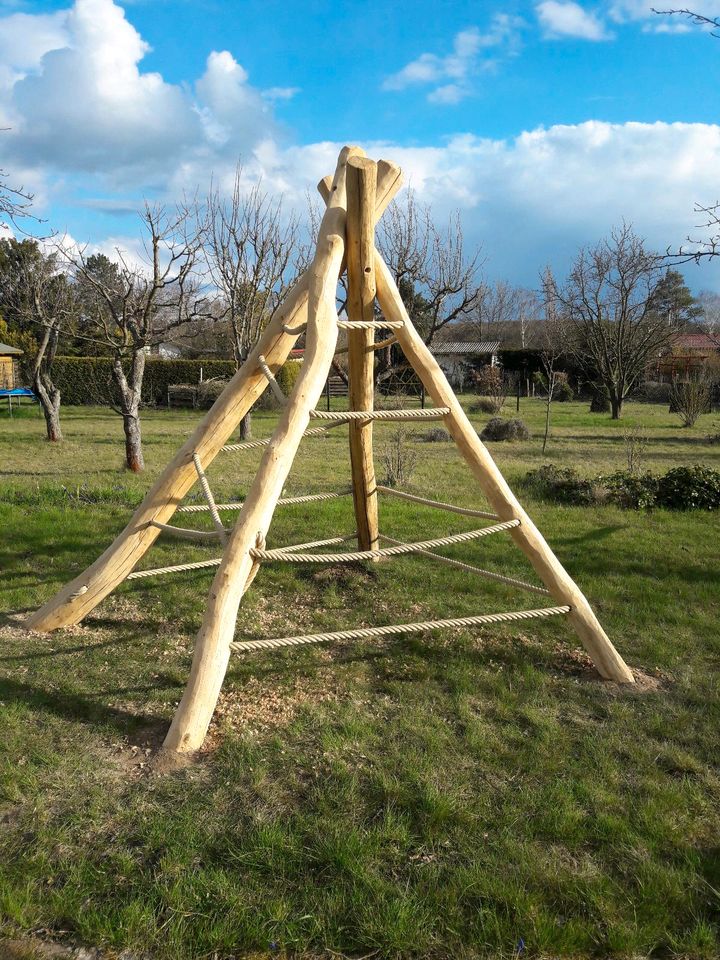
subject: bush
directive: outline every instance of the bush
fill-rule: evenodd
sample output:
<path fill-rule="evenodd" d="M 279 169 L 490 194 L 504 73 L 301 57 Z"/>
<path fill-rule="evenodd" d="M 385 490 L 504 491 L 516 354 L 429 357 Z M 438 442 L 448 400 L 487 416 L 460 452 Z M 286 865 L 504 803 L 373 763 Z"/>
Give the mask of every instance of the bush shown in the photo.
<path fill-rule="evenodd" d="M 530 433 L 524 422 L 520 419 L 510 419 L 506 420 L 502 418 L 496 417 L 490 420 L 480 434 L 482 440 L 500 441 L 507 440 L 523 440 L 530 438 Z"/>
<path fill-rule="evenodd" d="M 443 442 L 450 442 L 452 438 L 449 432 L 445 428 L 439 427 L 434 427 L 425 432 L 422 436 L 421 439 L 428 443 Z"/>
<path fill-rule="evenodd" d="M 701 371 L 684 382 L 676 381 L 671 385 L 670 396 L 670 412 L 678 414 L 684 427 L 693 427 L 701 413 L 711 412 L 711 405 L 712 383 L 708 375 Z"/>
<path fill-rule="evenodd" d="M 715 510 L 720 508 L 720 472 L 704 466 L 697 465 L 690 467 L 675 467 L 658 480 L 657 504 L 672 509 L 696 509 Z"/>
<path fill-rule="evenodd" d="M 382 460 L 385 470 L 382 482 L 385 486 L 392 487 L 401 486 L 409 482 L 417 464 L 417 455 L 415 450 L 410 446 L 405 429 L 401 427 L 394 431 L 382 451 Z"/>
<path fill-rule="evenodd" d="M 553 396 L 553 399 L 557 402 L 569 402 L 575 399 L 574 391 L 567 380 L 564 380 L 556 385 Z"/>
<path fill-rule="evenodd" d="M 486 414 L 493 414 L 498 412 L 496 401 L 488 397 L 480 397 L 470 402 L 468 406 L 469 412 L 475 414 L 479 413 Z"/>
<path fill-rule="evenodd" d="M 53 363 L 53 377 L 61 392 L 62 402 L 67 405 L 104 405 L 120 402 L 112 376 L 112 357 L 70 357 L 58 356 Z M 201 371 L 203 380 L 228 380 L 236 373 L 233 361 L 219 360 L 192 360 L 178 359 L 168 360 L 152 356 L 147 358 L 142 390 L 142 402 L 147 405 L 163 406 L 167 404 L 168 386 L 184 384 L 199 385 L 201 380 Z M 290 360 L 275 375 L 285 393 L 290 393 L 300 371 L 300 361 Z"/>
<path fill-rule="evenodd" d="M 591 481 L 580 477 L 575 469 L 570 467 L 561 468 L 551 464 L 546 464 L 528 473 L 525 478 L 524 485 L 539 497 L 556 502 L 577 505 L 587 505 L 594 504 L 598 499 L 598 492 L 595 484 Z"/>
<path fill-rule="evenodd" d="M 597 413 L 609 412 L 611 408 L 609 393 L 606 387 L 601 384 L 594 384 L 592 387 L 592 395 L 590 407 L 590 412 Z"/>
<path fill-rule="evenodd" d="M 489 364 L 480 368 L 476 377 L 477 392 L 484 398 L 490 409 L 486 412 L 498 413 L 504 405 L 507 396 L 509 385 L 500 368 Z"/>
<path fill-rule="evenodd" d="M 651 403 L 669 404 L 670 400 L 671 384 L 654 381 L 646 381 L 641 386 L 638 392 L 638 399 Z"/>
<path fill-rule="evenodd" d="M 607 500 L 628 509 L 648 509 L 655 506 L 656 502 L 659 482 L 658 478 L 649 473 L 640 475 L 629 471 L 619 471 L 604 477 L 597 477 L 597 483 L 607 491 Z"/>

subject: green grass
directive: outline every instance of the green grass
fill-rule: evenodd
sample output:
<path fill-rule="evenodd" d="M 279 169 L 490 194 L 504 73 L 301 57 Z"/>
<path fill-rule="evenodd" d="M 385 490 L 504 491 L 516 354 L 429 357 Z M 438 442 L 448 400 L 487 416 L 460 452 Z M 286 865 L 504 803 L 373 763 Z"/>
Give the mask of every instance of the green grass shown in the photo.
<path fill-rule="evenodd" d="M 535 957 L 716 957 L 720 952 L 720 779 L 718 775 L 720 587 L 716 515 L 562 507 L 521 497 L 557 553 L 585 591 L 622 654 L 644 679 L 638 690 L 599 683 L 565 622 L 554 620 L 500 628 L 234 657 L 206 751 L 192 764 L 168 773 L 154 767 L 156 750 L 184 687 L 212 571 L 124 585 L 80 627 L 43 637 L 24 634 L 14 614 L 34 608 L 92 561 L 123 526 L 132 508 L 198 420 L 193 412 L 150 411 L 144 417 L 146 473 L 138 478 L 123 471 L 120 421 L 104 409 L 64 410 L 65 441 L 55 449 L 43 441 L 43 420 L 30 408 L 0 422 L 0 638 L 0 938 L 29 935 L 149 952 L 156 960 L 234 956 L 272 949 L 318 955 L 326 950 L 379 956 L 492 957 Z M 537 599 L 418 557 L 363 569 L 265 567 L 242 604 L 236 635 L 245 638 L 535 606 Z M 621 424 L 578 404 L 555 405 L 553 435 L 545 457 L 540 450 L 543 404 L 524 400 L 520 412 L 536 436 L 527 442 L 490 447 L 512 484 L 544 461 L 574 466 L 588 475 L 624 467 L 623 428 L 640 422 L 652 437 L 645 464 L 657 473 L 687 462 L 720 467 L 720 445 L 703 442 L 720 428 L 720 416 L 708 415 L 687 431 L 664 408 L 631 404 Z M 342 427 L 320 440 L 306 440 L 287 486 L 288 494 L 339 489 L 348 479 L 347 435 Z M 419 444 L 415 489 L 464 504 L 484 505 L 452 444 Z M 279 510 L 268 541 L 274 546 L 353 530 L 351 502 L 342 500 Z M 391 500 L 382 503 L 382 526 L 390 536 L 417 539 L 470 528 L 473 521 Z M 524 578 L 533 577 L 521 555 L 502 537 L 453 547 L 451 556 Z M 262 450 L 216 460 L 209 475 L 218 498 L 232 498 L 246 491 Z M 166 541 L 142 561 L 146 567 L 208 555 L 208 549 Z M 256 436 L 269 433 L 274 416 L 255 417 Z M 376 426 L 378 451 L 394 427 Z"/>

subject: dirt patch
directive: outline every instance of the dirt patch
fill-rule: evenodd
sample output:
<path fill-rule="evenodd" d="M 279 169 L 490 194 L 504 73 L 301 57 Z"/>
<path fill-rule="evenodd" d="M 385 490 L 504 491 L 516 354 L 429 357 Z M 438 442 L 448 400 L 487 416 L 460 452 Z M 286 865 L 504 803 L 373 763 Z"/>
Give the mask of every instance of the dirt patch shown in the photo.
<path fill-rule="evenodd" d="M 152 960 L 148 954 L 142 954 L 124 950 L 120 952 L 114 951 L 106 951 L 99 948 L 80 946 L 67 946 L 43 940 L 37 937 L 22 939 L 0 941 L 0 960 Z"/>
<path fill-rule="evenodd" d="M 323 586 L 333 585 L 342 588 L 365 585 L 369 581 L 377 580 L 377 572 L 372 568 L 357 562 L 355 563 L 340 563 L 321 568 L 312 574 L 312 581 Z"/>
<path fill-rule="evenodd" d="M 321 671 L 311 679 L 298 677 L 280 686 L 271 679 L 249 678 L 241 688 L 226 690 L 221 693 L 203 750 L 216 748 L 228 729 L 257 734 L 288 725 L 295 718 L 301 709 L 307 706 L 339 701 L 345 695 L 338 689 L 336 677 L 325 671 Z"/>

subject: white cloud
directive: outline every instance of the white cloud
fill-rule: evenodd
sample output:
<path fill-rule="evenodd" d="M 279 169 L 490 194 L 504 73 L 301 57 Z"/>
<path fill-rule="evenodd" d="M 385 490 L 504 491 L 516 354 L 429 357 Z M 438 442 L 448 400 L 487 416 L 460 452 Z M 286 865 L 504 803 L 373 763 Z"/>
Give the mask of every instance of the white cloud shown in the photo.
<path fill-rule="evenodd" d="M 594 14 L 585 9 L 579 4 L 570 0 L 544 0 L 536 6 L 536 12 L 546 37 L 571 37 L 594 41 L 602 41 L 610 38 L 602 21 Z"/>
<path fill-rule="evenodd" d="M 382 86 L 385 91 L 399 91 L 415 85 L 436 86 L 427 95 L 428 102 L 442 104 L 455 104 L 473 93 L 472 79 L 481 69 L 487 69 L 496 63 L 497 51 L 501 48 L 507 53 L 512 53 L 516 49 L 523 21 L 519 18 L 503 14 L 496 14 L 488 31 L 483 33 L 475 25 L 459 32 L 454 38 L 452 52 L 444 57 L 431 53 L 423 53 L 400 70 L 386 78 Z M 496 56 L 490 55 L 491 50 Z"/>
<path fill-rule="evenodd" d="M 267 136 L 279 136 L 270 104 L 250 82 L 247 73 L 228 51 L 210 53 L 204 73 L 193 89 L 167 83 L 160 74 L 142 71 L 140 64 L 149 47 L 114 0 L 77 0 L 71 8 L 52 17 L 15 14 L 0 20 L 0 48 L 4 49 L 6 74 L 0 73 L 0 118 L 11 131 L 0 139 L 5 165 L 102 175 L 111 187 L 133 187 L 142 176 L 146 185 L 161 186 L 176 174 L 178 163 L 189 163 L 225 151 L 234 155 L 250 151 Z M 33 38 L 32 42 L 14 42 L 19 33 Z"/>
<path fill-rule="evenodd" d="M 609 6 L 608 14 L 611 19 L 620 24 L 635 21 L 643 21 L 643 30 L 658 33 L 688 33 L 692 28 L 688 18 L 678 14 L 671 17 L 657 14 L 653 9 L 672 9 L 674 4 L 659 4 L 642 0 L 614 0 Z M 720 18 L 720 0 L 696 0 L 688 6 L 693 12 L 711 19 Z"/>

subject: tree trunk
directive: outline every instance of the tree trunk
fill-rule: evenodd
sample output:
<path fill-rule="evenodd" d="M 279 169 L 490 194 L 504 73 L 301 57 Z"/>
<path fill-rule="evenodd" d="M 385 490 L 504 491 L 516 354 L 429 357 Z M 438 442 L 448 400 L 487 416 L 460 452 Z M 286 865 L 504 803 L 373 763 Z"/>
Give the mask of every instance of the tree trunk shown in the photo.
<path fill-rule="evenodd" d="M 250 410 L 249 410 L 241 420 L 239 426 L 239 437 L 240 441 L 246 441 L 252 439 L 252 423 Z"/>
<path fill-rule="evenodd" d="M 611 411 L 611 420 L 618 420 L 622 417 L 623 399 L 615 391 L 611 391 L 610 395 Z"/>
<path fill-rule="evenodd" d="M 61 395 L 59 389 L 55 386 L 47 375 L 38 370 L 33 379 L 33 389 L 38 398 L 42 408 L 46 425 L 47 439 L 51 442 L 58 442 L 63 439 L 60 422 L 60 409 Z"/>
<path fill-rule="evenodd" d="M 125 437 L 125 455 L 127 468 L 133 472 L 141 472 L 144 468 L 144 463 L 139 412 L 145 363 L 145 352 L 140 348 L 133 354 L 129 379 L 125 376 L 120 356 L 115 358 L 113 364 L 113 377 L 119 389 L 120 395 L 120 405 Z"/>

